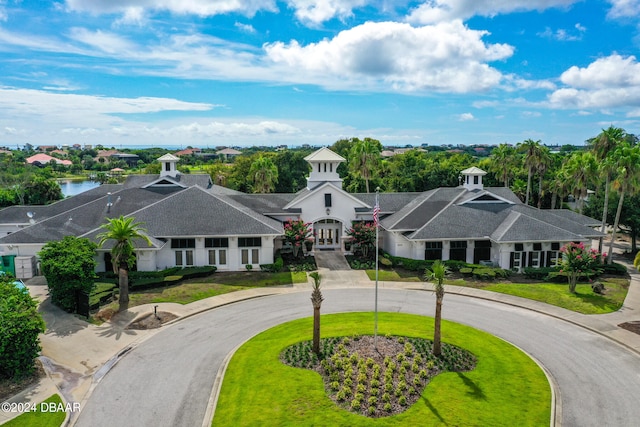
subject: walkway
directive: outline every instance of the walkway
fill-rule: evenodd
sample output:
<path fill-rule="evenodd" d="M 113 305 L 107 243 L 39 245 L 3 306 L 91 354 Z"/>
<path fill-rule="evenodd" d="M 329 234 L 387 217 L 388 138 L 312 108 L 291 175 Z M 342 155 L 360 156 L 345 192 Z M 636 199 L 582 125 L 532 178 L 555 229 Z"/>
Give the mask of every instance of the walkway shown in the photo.
<path fill-rule="evenodd" d="M 126 326 L 138 316 L 154 311 L 152 305 L 135 307 L 100 326 L 89 324 L 63 312 L 49 303 L 46 286 L 41 278 L 34 278 L 27 283 L 31 293 L 42 301 L 40 308 L 47 324 L 47 331 L 41 336 L 43 361 L 50 375 L 31 388 L 9 400 L 17 402 L 39 402 L 55 393 L 60 393 L 67 402 L 82 402 L 83 408 L 95 387 L 114 364 L 128 352 L 159 332 L 167 330 L 167 326 L 157 330 L 143 331 L 126 330 Z M 583 315 L 550 305 L 516 297 L 464 287 L 446 286 L 446 293 L 493 301 L 529 310 L 569 322 L 617 342 L 640 356 L 640 336 L 616 326 L 621 322 L 640 320 L 640 283 L 637 272 L 633 269 L 630 289 L 622 309 L 615 313 L 604 315 Z M 186 305 L 164 303 L 158 305 L 158 310 L 171 312 L 183 319 L 208 310 L 241 301 L 265 296 L 310 291 L 308 283 L 289 287 L 273 288 L 261 288 L 227 294 Z M 336 256 L 339 252 L 322 252 L 316 260 L 323 279 L 323 288 L 327 290 L 349 288 L 372 288 L 373 284 L 363 271 L 349 270 Z M 396 282 L 379 282 L 380 290 L 432 290 L 431 284 Z M 0 424 L 17 414 L 0 413 Z"/>

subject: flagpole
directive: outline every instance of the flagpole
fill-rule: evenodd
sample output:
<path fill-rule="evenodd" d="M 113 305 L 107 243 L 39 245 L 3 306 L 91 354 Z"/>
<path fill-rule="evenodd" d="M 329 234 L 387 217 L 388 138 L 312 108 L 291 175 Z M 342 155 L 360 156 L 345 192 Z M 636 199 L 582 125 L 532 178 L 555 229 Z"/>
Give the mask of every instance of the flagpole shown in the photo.
<path fill-rule="evenodd" d="M 378 245 L 379 219 L 378 221 L 379 211 L 379 203 L 378 199 L 379 191 L 379 186 L 376 190 L 376 194 L 374 212 L 373 218 L 376 229 L 375 261 L 375 294 L 374 317 L 374 347 L 377 351 L 377 342 L 378 320 L 378 260 L 379 254 Z"/>

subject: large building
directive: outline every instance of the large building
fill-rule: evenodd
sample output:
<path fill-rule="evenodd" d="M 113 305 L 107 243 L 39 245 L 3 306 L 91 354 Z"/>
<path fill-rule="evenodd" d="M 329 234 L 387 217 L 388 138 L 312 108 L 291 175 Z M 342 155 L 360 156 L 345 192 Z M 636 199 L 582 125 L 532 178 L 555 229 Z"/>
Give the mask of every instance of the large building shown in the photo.
<path fill-rule="evenodd" d="M 169 154 L 160 158 L 162 169 L 159 175 L 130 175 L 123 184 L 104 185 L 48 206 L 13 206 L 0 211 L 0 256 L 35 257 L 46 242 L 72 235 L 97 241 L 96 237 L 108 217 L 131 216 L 143 223 L 152 245 L 137 242 L 137 269 L 146 271 L 178 266 L 216 265 L 220 270 L 244 270 L 248 263 L 254 267 L 273 262 L 276 250 L 282 247 L 283 223 L 289 219 L 301 219 L 312 224 L 315 237 L 314 250 L 331 249 L 346 252 L 348 239 L 346 232 L 356 221 L 371 221 L 376 194 L 344 192 L 337 168 L 345 159 L 325 147 L 305 157 L 311 167 L 306 188 L 295 194 L 247 194 L 214 185 L 208 175 L 179 173 L 176 166 L 179 159 Z M 603 235 L 592 228 L 599 222 L 569 210 L 541 210 L 523 204 L 507 187 L 485 188 L 483 182 L 484 172 L 476 167 L 461 172 L 463 185 L 453 188 L 441 188 L 419 193 L 383 193 L 379 195 L 380 217 L 380 246 L 392 255 L 416 259 L 453 259 L 476 263 L 488 263 L 515 270 L 528 266 L 552 266 L 558 257 L 560 247 L 569 242 L 589 242 Z M 110 268 L 109 247 L 97 251 L 98 272 Z"/>

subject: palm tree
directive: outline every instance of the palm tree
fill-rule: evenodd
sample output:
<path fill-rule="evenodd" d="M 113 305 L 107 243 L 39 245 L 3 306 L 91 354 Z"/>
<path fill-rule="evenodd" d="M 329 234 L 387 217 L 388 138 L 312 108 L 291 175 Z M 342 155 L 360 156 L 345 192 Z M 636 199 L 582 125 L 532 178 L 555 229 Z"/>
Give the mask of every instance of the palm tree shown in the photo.
<path fill-rule="evenodd" d="M 528 139 L 520 143 L 517 144 L 517 150 L 525 154 L 524 164 L 528 171 L 527 186 L 525 201 L 525 204 L 528 206 L 531 192 L 531 182 L 534 170 L 536 170 L 538 166 L 539 151 L 541 150 L 540 140 L 536 141 L 530 140 L 532 139 Z"/>
<path fill-rule="evenodd" d="M 561 209 L 563 200 L 570 188 L 570 184 L 567 173 L 566 168 L 562 167 L 560 169 L 555 171 L 553 178 L 550 184 L 550 189 L 552 192 L 551 209 L 556 209 L 557 205 L 557 199 L 560 198 L 560 205 Z"/>
<path fill-rule="evenodd" d="M 605 192 L 602 219 L 601 232 L 605 233 L 609 197 L 611 176 L 615 170 L 615 162 L 611 162 L 610 155 L 615 149 L 626 137 L 626 132 L 622 129 L 611 126 L 605 130 L 605 129 L 596 137 L 587 141 L 593 152 L 595 157 L 600 163 L 601 171 L 605 178 Z"/>
<path fill-rule="evenodd" d="M 107 218 L 107 223 L 99 227 L 107 230 L 102 233 L 98 234 L 99 244 L 102 247 L 106 242 L 111 240 L 115 241 L 114 245 L 111 251 L 114 272 L 118 271 L 119 283 L 119 311 L 123 311 L 128 309 L 129 300 L 128 277 L 128 270 L 135 263 L 134 240 L 141 239 L 151 246 L 150 238 L 144 234 L 147 231 L 141 227 L 141 223 L 134 222 L 134 218 L 121 216 L 118 218 Z"/>
<path fill-rule="evenodd" d="M 537 170 L 539 178 L 538 189 L 538 202 L 537 206 L 539 210 L 542 206 L 543 192 L 543 181 L 544 175 L 549 167 L 551 166 L 552 160 L 549 149 L 545 146 L 541 146 L 538 154 L 537 165 Z"/>
<path fill-rule="evenodd" d="M 640 188 L 640 145 L 632 145 L 626 141 L 617 146 L 612 155 L 618 166 L 616 173 L 616 177 L 613 183 L 614 188 L 618 191 L 620 196 L 612 232 L 608 256 L 607 257 L 607 263 L 611 264 L 616 231 L 618 227 L 625 194 L 631 194 L 637 192 Z"/>
<path fill-rule="evenodd" d="M 433 264 L 431 268 L 426 270 L 425 275 L 425 280 L 435 280 L 436 306 L 434 322 L 434 338 L 433 351 L 434 355 L 439 356 L 441 355 L 441 318 L 442 304 L 445 292 L 443 282 L 447 272 L 446 267 L 441 260 L 436 260 Z"/>
<path fill-rule="evenodd" d="M 260 155 L 251 165 L 249 172 L 249 178 L 253 183 L 253 193 L 268 193 L 274 191 L 278 178 L 278 169 L 270 158 L 265 156 Z"/>
<path fill-rule="evenodd" d="M 509 187 L 509 179 L 512 174 L 515 163 L 515 156 L 516 152 L 513 146 L 503 143 L 493 149 L 490 156 L 490 169 L 496 176 L 499 181 L 503 182 L 505 187 Z"/>
<path fill-rule="evenodd" d="M 313 323 L 313 336 L 312 351 L 318 355 L 320 355 L 320 313 L 321 305 L 324 300 L 320 290 L 321 278 L 320 274 L 317 272 L 313 272 L 308 275 L 313 279 L 311 302 L 314 310 Z"/>
<path fill-rule="evenodd" d="M 349 164 L 351 171 L 355 176 L 360 175 L 365 180 L 366 192 L 370 192 L 369 182 L 372 176 L 374 170 L 380 160 L 381 145 L 379 141 L 370 138 L 366 138 L 363 140 L 357 140 L 353 146 L 350 153 L 350 160 Z"/>
<path fill-rule="evenodd" d="M 563 165 L 572 184 L 573 193 L 577 204 L 578 212 L 582 213 L 587 195 L 588 186 L 596 175 L 597 171 L 597 164 L 595 158 L 591 152 L 585 151 L 577 151 L 572 154 Z"/>

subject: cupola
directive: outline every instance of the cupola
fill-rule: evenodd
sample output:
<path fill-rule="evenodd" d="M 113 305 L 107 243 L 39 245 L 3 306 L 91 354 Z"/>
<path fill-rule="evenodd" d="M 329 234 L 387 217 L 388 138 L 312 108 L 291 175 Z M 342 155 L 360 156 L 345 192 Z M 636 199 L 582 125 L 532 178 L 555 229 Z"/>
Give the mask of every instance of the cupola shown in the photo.
<path fill-rule="evenodd" d="M 337 169 L 340 164 L 346 160 L 343 157 L 337 154 L 325 147 L 322 148 L 304 158 L 311 166 L 311 172 L 307 180 L 307 188 L 310 190 L 325 182 L 329 182 L 339 188 L 342 189 L 342 180 L 338 174 Z"/>
<path fill-rule="evenodd" d="M 462 185 L 466 189 L 470 191 L 477 190 L 483 190 L 483 176 L 486 175 L 486 172 L 476 167 L 472 167 L 462 171 L 461 174 L 463 181 Z"/>
<path fill-rule="evenodd" d="M 175 178 L 179 173 L 177 169 L 177 165 L 179 158 L 173 155 L 168 153 L 159 158 L 158 160 L 161 164 L 161 169 L 160 174 L 161 178 L 166 176 Z"/>

